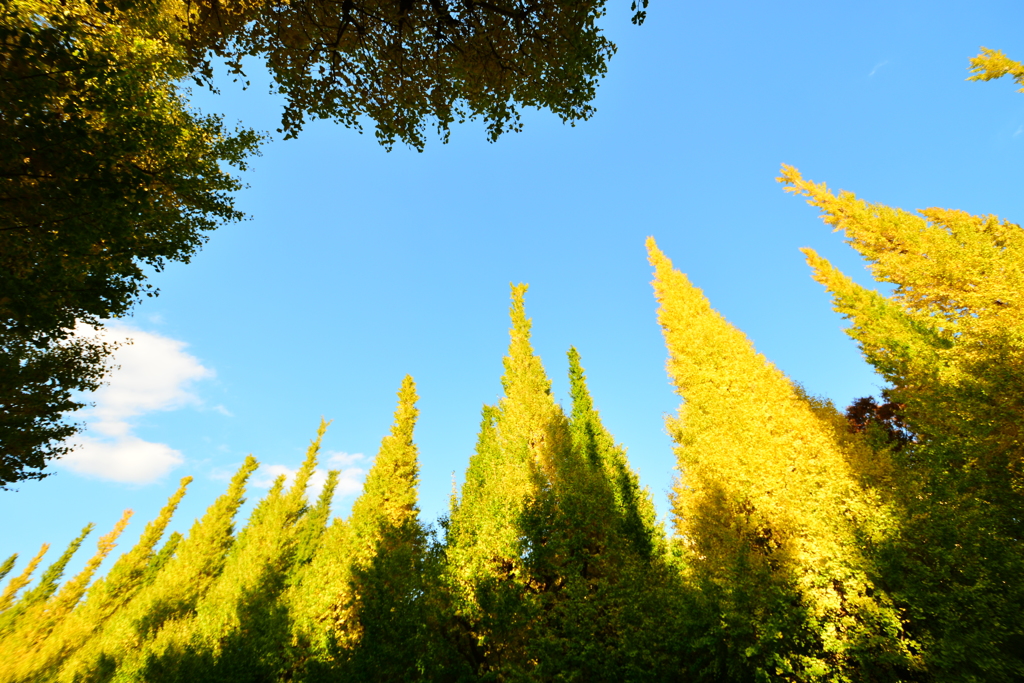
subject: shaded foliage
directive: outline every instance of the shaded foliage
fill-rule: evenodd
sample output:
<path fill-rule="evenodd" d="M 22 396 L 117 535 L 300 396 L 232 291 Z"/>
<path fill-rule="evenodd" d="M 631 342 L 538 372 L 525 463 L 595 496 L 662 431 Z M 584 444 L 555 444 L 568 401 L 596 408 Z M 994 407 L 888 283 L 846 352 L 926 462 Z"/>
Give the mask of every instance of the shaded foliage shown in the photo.
<path fill-rule="evenodd" d="M 901 450 L 914 441 L 914 437 L 901 413 L 906 406 L 889 401 L 888 391 L 883 391 L 881 404 L 873 397 L 863 397 L 856 400 L 844 411 L 852 433 L 867 433 L 874 437 L 876 433 L 882 438 L 882 443 L 894 452 Z"/>
<path fill-rule="evenodd" d="M 16 0 L 0 10 L 0 310 L 0 484 L 42 477 L 46 463 L 69 450 L 62 442 L 78 430 L 62 417 L 84 406 L 70 392 L 95 390 L 104 374 L 112 346 L 74 336 L 76 326 L 123 316 L 144 296 L 156 295 L 145 274 L 173 262 L 189 263 L 216 226 L 243 218 L 232 198 L 241 185 L 227 167 L 243 170 L 264 136 L 248 129 L 229 130 L 220 117 L 191 110 L 181 81 L 189 77 L 214 88 L 212 62 L 219 58 L 238 76 L 247 57 L 263 60 L 285 102 L 281 131 L 294 138 L 308 118 L 326 118 L 359 129 L 362 117 L 373 119 L 377 138 L 388 148 L 397 140 L 422 150 L 429 122 L 446 138 L 453 122 L 483 118 L 492 141 L 506 131 L 520 129 L 521 107 L 547 108 L 569 124 L 592 116 L 597 84 L 616 48 L 597 27 L 606 0 L 451 2 L 447 0 L 252 0 L 180 2 L 95 2 L 91 0 Z M 646 1 L 634 7 L 634 23 L 643 23 Z"/>
<path fill-rule="evenodd" d="M 810 199 L 869 261 L 878 279 L 897 285 L 889 298 L 861 287 L 809 250 L 814 277 L 827 288 L 867 358 L 890 384 L 881 399 L 861 398 L 841 414 L 830 402 L 811 397 L 766 360 L 649 239 L 659 322 L 668 348 L 668 375 L 684 402 L 666 424 L 674 443 L 678 476 L 670 494 L 672 535 L 657 520 L 651 497 L 599 416 L 575 347 L 568 356 L 571 411 L 564 411 L 532 346 L 523 285 L 512 287 L 511 328 L 499 402 L 484 407 L 477 444 L 438 538 L 419 520 L 416 389 L 409 376 L 402 381 L 394 420 L 348 519 L 329 519 L 338 474 L 329 472 L 320 498 L 306 502 L 325 423 L 291 485 L 280 477 L 237 534 L 233 522 L 256 462 L 248 458 L 224 494 L 190 530 L 157 546 L 189 479 L 103 579 L 91 579 L 131 514 L 127 512 L 80 574 L 58 587 L 60 576 L 88 529 L 28 588 L 48 545 L 0 593 L 0 679 L 14 683 L 140 681 L 642 681 L 875 683 L 1021 680 L 1024 674 L 1021 428 L 1024 270 L 1024 231 L 1006 221 L 935 209 L 912 214 L 833 193 L 784 166 L 782 182 Z M 1019 74 L 999 53 L 983 53 L 978 73 Z M 15 555 L 0 565 L 0 578 L 14 570 Z"/>

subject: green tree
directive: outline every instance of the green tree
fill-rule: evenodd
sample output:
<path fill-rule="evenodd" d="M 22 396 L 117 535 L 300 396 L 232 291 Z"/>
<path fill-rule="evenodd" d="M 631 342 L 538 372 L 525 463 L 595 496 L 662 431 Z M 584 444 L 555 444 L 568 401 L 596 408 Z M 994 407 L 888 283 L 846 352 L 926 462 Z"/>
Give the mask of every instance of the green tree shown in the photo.
<path fill-rule="evenodd" d="M 439 635 L 427 629 L 424 571 L 427 547 L 426 531 L 418 519 L 417 492 L 419 477 L 418 450 L 412 437 L 418 414 L 415 383 L 406 375 L 398 393 L 398 403 L 389 435 L 385 436 L 348 521 L 336 520 L 324 535 L 322 543 L 287 599 L 294 613 L 294 641 L 298 647 L 297 674 L 301 680 L 386 681 L 418 680 L 424 671 L 437 680 L 445 680 L 444 664 L 430 658 L 438 652 Z"/>
<path fill-rule="evenodd" d="M 18 0 L 0 10 L 0 140 L 0 338 L 0 485 L 43 475 L 46 461 L 67 452 L 60 443 L 77 429 L 59 417 L 83 406 L 71 393 L 96 389 L 111 347 L 71 335 L 76 325 L 125 315 L 142 296 L 156 293 L 146 282 L 144 268 L 160 269 L 168 262 L 188 262 L 218 223 L 240 219 L 230 196 L 240 185 L 222 166 L 244 167 L 261 138 L 250 130 L 228 131 L 218 117 L 190 112 L 180 82 L 188 76 L 213 85 L 212 58 L 223 58 L 238 75 L 247 56 L 264 61 L 286 101 L 281 127 L 288 138 L 298 133 L 307 117 L 328 118 L 355 128 L 364 114 L 374 121 L 378 139 L 389 147 L 397 140 L 422 149 L 428 122 L 446 137 L 452 122 L 482 117 L 491 139 L 520 127 L 519 109 L 525 106 L 549 109 L 569 123 L 590 118 L 596 85 L 615 49 L 597 28 L 606 0 L 524 2 L 520 0 L 454 3 L 443 0 L 280 1 L 95 3 L 88 0 Z M 635 8 L 634 23 L 642 23 L 647 0 Z"/>
<path fill-rule="evenodd" d="M 286 101 L 281 127 L 288 137 L 297 134 L 307 117 L 327 118 L 358 129 L 361 115 L 373 120 L 377 138 L 388 147 L 398 140 L 422 150 L 427 124 L 433 124 L 446 140 L 452 122 L 483 118 L 491 140 L 521 127 L 519 112 L 523 106 L 550 110 L 567 122 L 587 119 L 593 113 L 592 98 L 616 47 L 599 31 L 596 21 L 604 15 L 606 0 L 581 0 L 576 2 L 507 0 L 452 2 L 448 0 L 354 0 L 340 5 L 326 0 L 205 2 L 187 5 L 188 41 L 201 73 L 208 79 L 213 75 L 205 50 L 210 49 L 240 74 L 244 57 L 255 57 L 264 61 Z M 643 23 L 647 0 L 633 3 L 634 23 Z"/>
<path fill-rule="evenodd" d="M 679 673 L 680 642 L 673 637 L 680 584 L 666 561 L 663 531 L 656 523 L 653 502 L 629 464 L 626 454 L 604 427 L 594 406 L 576 348 L 569 350 L 569 374 L 572 402 L 569 426 L 570 444 L 550 485 L 540 490 L 525 510 L 520 530 L 529 547 L 525 563 L 530 589 L 535 592 L 536 616 L 526 649 L 528 658 L 537 664 L 531 675 L 535 680 L 640 681 L 673 680 Z"/>
<path fill-rule="evenodd" d="M 65 415 L 84 406 L 82 402 L 72 398 L 72 393 L 96 390 L 101 384 L 107 358 L 114 347 L 95 338 L 68 336 L 59 340 L 38 343 L 0 328 L 0 490 L 9 490 L 11 484 L 24 480 L 40 479 L 49 475 L 45 471 L 48 461 L 66 454 L 72 447 L 63 441 L 75 434 L 79 426 L 65 421 Z"/>
<path fill-rule="evenodd" d="M 240 219 L 230 194 L 241 186 L 222 165 L 242 168 L 261 137 L 249 130 L 228 132 L 219 118 L 191 112 L 177 83 L 191 71 L 184 50 L 166 39 L 175 19 L 142 2 L 123 7 L 87 1 L 27 0 L 5 4 L 0 13 L 0 301 L 0 487 L 24 479 L 41 478 L 47 461 L 68 451 L 60 442 L 77 431 L 60 417 L 83 406 L 71 392 L 97 389 L 113 346 L 73 332 L 77 325 L 125 315 L 142 295 L 155 293 L 145 283 L 145 268 L 161 269 L 169 260 L 187 262 L 218 223 Z"/>

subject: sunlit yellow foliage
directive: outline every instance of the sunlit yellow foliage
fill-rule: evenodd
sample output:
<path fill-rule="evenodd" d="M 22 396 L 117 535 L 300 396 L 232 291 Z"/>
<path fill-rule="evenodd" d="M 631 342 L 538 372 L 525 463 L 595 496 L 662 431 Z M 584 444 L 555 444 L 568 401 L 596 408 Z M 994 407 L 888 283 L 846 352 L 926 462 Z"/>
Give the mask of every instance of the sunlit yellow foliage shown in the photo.
<path fill-rule="evenodd" d="M 890 297 L 860 287 L 811 250 L 805 250 L 815 278 L 831 292 L 835 309 L 852 322 L 848 332 L 859 344 L 866 358 L 893 385 L 887 392 L 914 438 L 894 455 L 893 497 L 900 505 L 899 535 L 878 555 L 881 573 L 895 599 L 908 608 L 911 629 L 929 674 L 937 680 L 1018 680 L 1024 673 L 1019 647 L 1024 635 L 1019 618 L 1024 600 L 1024 555 L 1019 544 L 1024 528 L 1024 390 L 1024 229 L 994 216 L 973 216 L 961 211 L 931 208 L 914 213 L 862 201 L 849 192 L 832 193 L 825 185 L 804 180 L 796 169 L 784 165 L 779 181 L 822 211 L 823 220 L 845 234 L 848 243 L 865 257 L 876 280 L 896 285 Z M 1011 74 L 1021 83 L 1021 67 L 996 51 L 986 50 L 972 62 L 976 81 Z"/>
<path fill-rule="evenodd" d="M 416 634 L 406 633 L 404 627 L 410 618 L 417 622 L 410 604 L 420 592 L 419 566 L 425 550 L 425 536 L 418 519 L 417 494 L 419 468 L 417 447 L 413 439 L 418 412 L 415 385 L 411 377 L 405 376 L 398 394 L 398 403 L 390 433 L 382 439 L 380 448 L 347 521 L 337 520 L 328 528 L 316 553 L 307 567 L 298 574 L 296 586 L 283 597 L 294 617 L 293 645 L 315 661 L 307 665 L 328 668 L 352 666 L 363 648 L 381 645 L 380 641 L 399 637 L 408 639 Z M 382 610 L 391 612 L 389 620 L 395 633 L 381 633 L 381 626 L 370 612 Z M 404 664 L 395 657 L 389 662 L 380 662 L 381 671 Z"/>
<path fill-rule="evenodd" d="M 105 622 L 100 630 L 85 645 L 64 661 L 58 674 L 58 681 L 91 681 L 103 677 L 105 672 L 123 663 L 125 659 L 138 657 L 141 646 L 158 633 L 166 622 L 194 610 L 198 602 L 223 569 L 227 553 L 234 541 L 233 532 L 233 517 L 242 503 L 246 480 L 259 464 L 250 455 L 232 479 L 228 489 L 207 511 L 203 518 L 194 523 L 187 537 L 178 545 L 176 554 L 163 567 L 153 581 L 147 583 L 124 605 Z"/>
<path fill-rule="evenodd" d="M 18 555 L 17 553 L 13 553 L 0 567 L 0 580 L 6 577 L 6 576 L 13 568 L 16 562 Z"/>
<path fill-rule="evenodd" d="M 861 552 L 862 545 L 880 542 L 891 532 L 885 498 L 871 486 L 883 475 L 867 445 L 847 432 L 844 421 L 830 405 L 812 400 L 753 348 L 748 339 L 710 307 L 709 302 L 649 239 L 647 245 L 655 272 L 654 289 L 660 306 L 658 317 L 669 350 L 668 373 L 683 401 L 678 417 L 666 421 L 675 442 L 679 473 L 672 495 L 674 529 L 692 553 L 691 572 L 708 588 L 722 590 L 726 638 L 740 640 L 733 658 L 749 657 L 764 675 L 838 675 L 847 681 L 866 660 L 910 658 L 910 652 L 901 640 L 901 619 L 872 580 L 870 562 Z M 728 632 L 747 632 L 747 641 Z M 820 640 L 819 645 L 807 648 L 807 641 Z"/>
<path fill-rule="evenodd" d="M 481 576 L 512 576 L 522 573 L 519 565 L 522 552 L 519 519 L 526 504 L 557 475 L 558 462 L 569 442 L 568 421 L 551 394 L 551 383 L 530 342 L 531 321 L 526 317 L 524 302 L 527 285 L 512 286 L 510 343 L 503 364 L 502 385 L 505 393 L 495 408 L 486 408 L 476 451 L 470 461 L 461 495 L 451 514 L 451 543 L 452 563 L 467 587 Z"/>
<path fill-rule="evenodd" d="M 1018 92 L 1024 92 L 1024 64 L 1010 59 L 1001 51 L 982 47 L 980 54 L 970 60 L 972 75 L 968 80 L 979 81 L 987 81 L 997 79 L 1008 75 L 1012 76 L 1015 82 L 1021 87 Z"/>
<path fill-rule="evenodd" d="M 895 386 L 894 397 L 906 406 L 907 419 L 922 440 L 965 440 L 960 450 L 973 459 L 1006 458 L 1020 477 L 1024 420 L 1024 392 L 1019 391 L 1024 375 L 1024 229 L 994 216 L 973 216 L 961 211 L 931 208 L 914 213 L 866 202 L 849 192 L 831 193 L 825 185 L 804 180 L 793 167 L 784 166 L 781 181 L 822 211 L 825 222 L 844 232 L 849 243 L 867 259 L 875 279 L 897 285 L 890 299 L 856 285 L 809 249 L 805 251 L 817 279 L 832 293 L 836 309 L 853 321 L 849 334 L 859 342 L 868 360 Z"/>
<path fill-rule="evenodd" d="M 110 532 L 99 539 L 96 552 L 77 575 L 63 585 L 57 593 L 48 600 L 29 602 L 11 632 L 5 633 L 0 648 L 0 680 L 7 682 L 19 681 L 34 682 L 51 678 L 56 671 L 39 666 L 38 650 L 52 630 L 62 624 L 81 599 L 99 566 L 115 547 L 115 542 L 127 525 L 132 513 L 128 509 Z M 83 532 L 78 541 L 85 537 Z M 78 544 L 72 543 L 76 550 Z M 88 525 L 86 531 L 92 528 Z"/>
<path fill-rule="evenodd" d="M 156 519 L 148 523 L 138 543 L 128 552 L 121 556 L 106 575 L 96 580 L 89 589 L 86 598 L 70 612 L 59 614 L 51 608 L 43 615 L 37 615 L 33 622 L 32 645 L 21 644 L 19 656 L 0 660 L 0 680 L 19 681 L 40 681 L 52 676 L 58 671 L 61 661 L 82 646 L 118 608 L 122 606 L 133 596 L 140 586 L 147 567 L 154 557 L 153 549 L 163 533 L 192 478 L 186 476 Z"/>
<path fill-rule="evenodd" d="M 282 640 L 287 630 L 286 616 L 273 608 L 281 591 L 297 544 L 299 523 L 306 509 L 305 498 L 310 478 L 315 470 L 322 439 L 329 423 L 322 420 L 315 439 L 311 444 L 290 488 L 283 490 L 283 476 L 254 510 L 247 525 L 237 536 L 225 559 L 223 568 L 197 602 L 194 610 L 181 612 L 164 622 L 160 629 L 144 647 L 126 656 L 120 665 L 118 675 L 129 680 L 195 680 L 199 673 L 217 667 L 222 677 L 249 680 L 260 677 L 252 672 L 272 662 L 254 661 L 251 653 L 267 651 Z"/>
<path fill-rule="evenodd" d="M 453 501 L 447 537 L 448 576 L 458 615 L 472 625 L 470 630 L 488 669 L 525 666 L 525 650 L 531 616 L 529 579 L 523 561 L 528 551 L 522 525 L 525 510 L 558 479 L 571 443 L 567 419 L 551 393 L 551 384 L 530 341 L 531 321 L 526 317 L 524 303 L 527 285 L 512 286 L 510 343 L 503 364 L 502 385 L 505 393 L 496 407 L 485 406 L 478 443 L 468 467 L 460 498 Z"/>
<path fill-rule="evenodd" d="M 515 563 L 521 552 L 517 519 L 528 500 L 557 474 L 557 461 L 569 442 L 568 421 L 551 394 L 551 384 L 530 342 L 531 321 L 526 317 L 524 303 L 527 285 L 512 286 L 510 344 L 503 360 L 504 372 L 501 382 L 505 391 L 496 408 L 485 408 L 477 450 L 471 459 L 461 497 L 451 515 L 452 534 L 456 540 L 452 551 L 460 556 L 456 564 L 461 572 L 472 574 L 479 571 L 488 573 L 494 569 L 492 563 Z"/>
<path fill-rule="evenodd" d="M 21 574 L 12 577 L 4 591 L 0 596 L 0 612 L 9 608 L 14 601 L 17 593 L 30 582 L 32 575 L 50 546 L 44 543 L 41 547 L 39 552 L 30 561 Z"/>

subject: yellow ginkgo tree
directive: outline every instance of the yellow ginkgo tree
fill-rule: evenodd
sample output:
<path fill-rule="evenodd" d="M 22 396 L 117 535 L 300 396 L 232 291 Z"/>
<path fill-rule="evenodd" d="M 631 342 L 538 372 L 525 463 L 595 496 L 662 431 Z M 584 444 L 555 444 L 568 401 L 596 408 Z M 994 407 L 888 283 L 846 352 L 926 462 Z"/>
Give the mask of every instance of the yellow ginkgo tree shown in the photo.
<path fill-rule="evenodd" d="M 892 386 L 887 392 L 914 438 L 898 451 L 877 440 L 877 458 L 891 458 L 894 468 L 889 488 L 898 511 L 897 534 L 871 551 L 878 574 L 906 615 L 926 669 L 941 680 L 1014 680 L 1024 676 L 1024 591 L 1019 577 L 1024 573 L 1024 431 L 1024 229 L 992 215 L 974 216 L 962 211 L 932 208 L 911 212 L 867 202 L 848 192 L 833 193 L 825 185 L 805 180 L 795 168 L 784 166 L 779 181 L 822 211 L 823 221 L 845 234 L 848 243 L 864 256 L 876 280 L 895 286 L 888 297 L 858 285 L 810 249 L 804 250 L 816 280 L 831 293 L 835 309 L 852 322 L 847 333 L 859 343 L 865 357 Z M 1019 81 L 1024 70 L 997 52 L 987 51 L 973 61 L 978 79 L 1014 74 Z"/>

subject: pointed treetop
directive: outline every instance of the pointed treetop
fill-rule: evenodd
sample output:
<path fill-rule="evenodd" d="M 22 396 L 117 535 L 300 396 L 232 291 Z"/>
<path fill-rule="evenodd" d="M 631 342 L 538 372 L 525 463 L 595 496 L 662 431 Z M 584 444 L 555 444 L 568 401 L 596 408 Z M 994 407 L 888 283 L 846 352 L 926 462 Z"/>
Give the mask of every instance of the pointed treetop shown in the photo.
<path fill-rule="evenodd" d="M 351 517 L 353 524 L 379 519 L 397 527 L 417 516 L 418 450 L 413 438 L 413 434 L 419 412 L 415 405 L 418 398 L 412 377 L 407 375 L 403 380 L 398 393 L 398 403 L 390 433 L 382 439 L 381 447 L 364 484 L 364 492 L 353 505 Z"/>
<path fill-rule="evenodd" d="M 340 474 L 339 470 L 330 470 L 327 474 L 327 478 L 317 501 L 311 509 L 307 512 L 302 521 L 303 527 L 299 534 L 296 550 L 293 573 L 312 559 L 325 529 L 330 515 L 330 509 L 339 479 Z"/>
<path fill-rule="evenodd" d="M 687 402 L 702 396 L 716 404 L 721 401 L 740 401 L 756 387 L 765 384 L 780 388 L 788 396 L 793 395 L 789 382 L 763 355 L 756 353 L 750 340 L 712 308 L 706 296 L 681 272 L 673 267 L 672 261 L 659 250 L 653 238 L 646 240 L 650 262 L 655 269 L 655 278 L 652 283 L 659 306 L 658 317 L 669 353 L 667 371 L 677 391 Z"/>
<path fill-rule="evenodd" d="M 499 404 L 498 437 L 501 449 L 507 455 L 524 456 L 549 478 L 554 475 L 560 445 L 561 433 L 565 428 L 565 417 L 551 393 L 551 383 L 546 374 L 540 359 L 535 353 L 530 340 L 531 321 L 526 317 L 524 299 L 528 286 L 522 283 L 512 287 L 510 343 L 507 356 L 503 360 L 505 370 L 502 379 L 505 394 Z"/>
<path fill-rule="evenodd" d="M 295 480 L 289 492 L 289 496 L 298 497 L 304 497 L 311 477 L 314 472 L 318 461 L 318 457 L 322 443 L 322 439 L 325 434 L 330 422 L 322 418 L 318 427 L 316 438 L 312 440 L 307 450 L 306 457 L 296 476 Z"/>
<path fill-rule="evenodd" d="M 592 399 L 586 384 L 585 372 L 581 365 L 580 354 L 574 346 L 568 350 L 570 389 L 573 405 L 573 417 L 589 414 L 593 407 Z"/>
<path fill-rule="evenodd" d="M 12 570 L 19 554 L 15 553 L 10 556 L 0 567 L 0 580 L 6 577 L 7 574 Z"/>
<path fill-rule="evenodd" d="M 833 309 L 851 321 L 852 325 L 846 333 L 857 341 L 865 356 L 887 381 L 897 386 L 905 382 L 907 377 L 930 377 L 956 370 L 941 360 L 941 352 L 952 347 L 952 342 L 944 338 L 934 326 L 909 315 L 903 307 L 874 290 L 869 290 L 856 283 L 811 249 L 806 248 L 801 250 L 813 272 L 813 276 L 833 297 Z"/>
<path fill-rule="evenodd" d="M 903 406 L 903 416 L 922 444 L 934 438 L 954 438 L 962 449 L 966 439 L 976 444 L 975 452 L 1018 460 L 1023 431 L 1020 419 L 1024 404 L 1019 388 L 1024 380 L 1024 348 L 1019 341 L 1024 335 L 1024 267 L 1024 229 L 991 215 L 973 216 L 962 211 L 931 208 L 914 213 L 864 201 L 849 192 L 832 193 L 825 185 L 804 180 L 796 169 L 784 165 L 780 180 L 790 192 L 808 197 L 808 203 L 822 210 L 822 220 L 845 233 L 848 243 L 868 260 L 875 279 L 897 285 L 890 298 L 862 289 L 810 250 L 805 250 L 816 277 L 832 293 L 835 308 L 854 322 L 848 333 L 859 342 L 867 358 L 893 385 L 893 400 Z M 975 67 L 999 71 L 1006 66 L 1000 53 L 989 52 Z"/>
<path fill-rule="evenodd" d="M 250 454 L 232 478 L 228 489 L 207 510 L 202 518 L 194 522 L 184 541 L 180 544 L 176 555 L 167 566 L 169 570 L 176 566 L 182 568 L 182 572 L 200 574 L 205 576 L 218 574 L 224 563 L 224 554 L 234 541 L 234 517 L 240 507 L 245 501 L 245 486 L 250 475 L 259 467 L 259 462 Z"/>
<path fill-rule="evenodd" d="M 572 410 L 570 418 L 570 428 L 574 446 L 587 460 L 597 464 L 597 449 L 595 441 L 594 407 L 592 398 L 587 387 L 585 373 L 580 362 L 580 354 L 574 346 L 568 351 L 570 390 L 572 402 Z"/>
<path fill-rule="evenodd" d="M 573 450 L 577 457 L 587 462 L 599 472 L 611 496 L 621 526 L 616 532 L 627 538 L 643 555 L 648 555 L 654 546 L 654 540 L 658 535 L 656 527 L 656 514 L 649 491 L 640 486 L 639 477 L 630 465 L 624 448 L 616 443 L 610 432 L 604 427 L 587 386 L 585 373 L 581 364 L 580 355 L 574 346 L 568 351 L 570 388 L 572 399 L 572 411 L 570 419 L 570 428 Z"/>
<path fill-rule="evenodd" d="M 106 576 L 98 580 L 90 592 L 89 601 L 93 599 L 94 591 L 105 593 L 104 597 L 95 599 L 104 601 L 112 597 L 122 599 L 137 588 L 150 562 L 154 556 L 154 548 L 162 536 L 193 478 L 187 475 L 180 482 L 178 488 L 161 510 L 157 518 L 147 523 L 139 540 L 133 548 L 119 558 Z"/>
<path fill-rule="evenodd" d="M 454 471 L 452 479 L 452 492 L 450 502 L 450 513 L 453 519 L 463 504 L 475 500 L 485 492 L 498 470 L 500 458 L 500 451 L 497 445 L 497 433 L 496 426 L 499 413 L 497 407 L 485 404 L 482 409 L 481 421 L 475 449 L 467 468 L 461 496 L 459 496 Z"/>
<path fill-rule="evenodd" d="M 531 335 L 532 321 L 526 317 L 524 298 L 529 286 L 522 283 L 518 285 L 511 285 L 512 297 L 510 308 L 511 327 L 508 354 L 503 360 L 505 371 L 502 381 L 506 397 L 515 400 L 523 393 L 539 393 L 550 394 L 550 383 L 545 374 L 539 358 L 536 356 L 530 340 Z"/>
<path fill-rule="evenodd" d="M 868 260 L 874 279 L 897 285 L 893 298 L 922 321 L 940 319 L 944 327 L 966 325 L 974 327 L 988 318 L 1010 316 L 1019 320 L 1019 313 L 1012 312 L 1024 303 L 1024 271 L 1018 266 L 1024 259 L 1024 229 L 991 215 L 973 216 L 963 211 L 932 208 L 914 212 L 867 202 L 846 191 L 833 193 L 823 184 L 803 179 L 795 168 L 784 165 L 779 179 L 789 192 L 808 197 L 808 203 L 820 209 L 825 222 L 844 232 L 848 243 Z"/>
<path fill-rule="evenodd" d="M 12 578 L 4 591 L 0 596 L 0 612 L 9 608 L 13 603 L 16 595 L 19 590 L 28 584 L 32 575 L 50 546 L 44 543 L 38 553 L 29 563 L 20 575 Z"/>
<path fill-rule="evenodd" d="M 661 306 L 658 313 L 669 352 L 668 372 L 684 402 L 677 417 L 665 420 L 676 445 L 680 476 L 674 488 L 673 507 L 677 532 L 692 535 L 695 524 L 720 525 L 722 501 L 753 509 L 742 516 L 770 524 L 775 542 L 789 545 L 789 552 L 803 553 L 810 564 L 839 555 L 861 562 L 856 552 L 842 550 L 842 543 L 851 542 L 844 515 L 855 509 L 858 519 L 869 520 L 884 514 L 883 506 L 863 495 L 857 476 L 851 470 L 855 450 L 866 446 L 844 438 L 846 431 L 837 427 L 838 413 L 819 410 L 782 372 L 756 351 L 749 339 L 711 308 L 705 296 L 678 272 L 650 240 L 649 247 L 656 272 L 655 289 Z"/>
<path fill-rule="evenodd" d="M 79 536 L 72 540 L 66 550 L 54 563 L 50 565 L 40 578 L 39 583 L 31 590 L 26 593 L 19 602 L 19 607 L 23 606 L 27 607 L 34 603 L 46 601 L 56 591 L 61 577 L 68 563 L 80 547 L 86 537 L 95 527 L 94 523 L 89 523 L 82 530 Z"/>
<path fill-rule="evenodd" d="M 85 593 L 95 573 L 103 561 L 116 546 L 116 541 L 124 530 L 133 514 L 132 510 L 125 510 L 121 518 L 109 533 L 101 537 L 97 543 L 97 551 L 82 570 L 64 585 L 53 599 L 50 614 L 55 620 L 60 618 L 74 608 Z"/>

